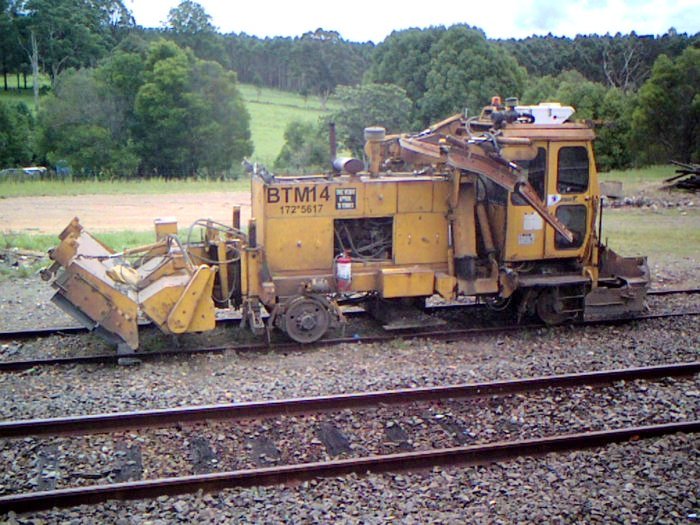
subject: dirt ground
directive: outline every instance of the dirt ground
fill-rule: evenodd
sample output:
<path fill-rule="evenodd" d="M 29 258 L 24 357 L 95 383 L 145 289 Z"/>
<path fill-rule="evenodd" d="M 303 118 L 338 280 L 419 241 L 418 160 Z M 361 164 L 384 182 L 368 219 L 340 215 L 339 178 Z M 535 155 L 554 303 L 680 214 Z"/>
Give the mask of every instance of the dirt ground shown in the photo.
<path fill-rule="evenodd" d="M 211 192 L 209 193 L 153 195 L 95 195 L 23 197 L 0 199 L 0 231 L 8 233 L 57 234 L 77 215 L 82 223 L 90 232 L 125 231 L 146 231 L 152 228 L 153 220 L 160 217 L 175 217 L 180 227 L 187 227 L 197 219 L 207 218 L 231 225 L 233 205 L 240 205 L 242 225 L 250 218 L 250 192 Z"/>

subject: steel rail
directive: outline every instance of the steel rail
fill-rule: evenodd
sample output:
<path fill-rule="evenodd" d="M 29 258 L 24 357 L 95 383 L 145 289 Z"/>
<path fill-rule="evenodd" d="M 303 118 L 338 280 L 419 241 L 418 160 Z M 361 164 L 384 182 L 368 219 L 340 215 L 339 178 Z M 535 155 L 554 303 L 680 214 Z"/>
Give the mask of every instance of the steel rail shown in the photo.
<path fill-rule="evenodd" d="M 546 328 L 554 328 L 541 323 L 515 324 L 457 329 L 397 331 L 386 334 L 362 336 L 358 335 L 347 337 L 322 339 L 313 343 L 305 344 L 289 341 L 270 344 L 264 342 L 189 349 L 173 349 L 150 352 L 138 352 L 118 355 L 117 353 L 22 360 L 14 360 L 0 361 L 0 373 L 26 370 L 36 367 L 65 365 L 118 363 L 121 358 L 132 358 L 144 360 L 175 356 L 186 356 L 213 353 L 262 351 L 298 351 L 310 348 L 343 344 L 372 343 L 380 343 L 400 339 L 406 340 L 417 339 L 431 339 L 446 342 L 460 341 L 470 336 L 497 334 L 505 332 L 515 332 Z M 683 311 L 677 312 L 648 314 L 625 318 L 578 321 L 560 325 L 558 327 L 607 325 L 666 318 L 700 315 L 700 311 Z"/>
<path fill-rule="evenodd" d="M 55 335 L 74 335 L 90 332 L 88 328 L 81 326 L 70 325 L 61 327 L 47 327 L 35 329 L 8 330 L 0 332 L 0 340 L 20 340 L 47 337 Z M 681 289 L 656 289 L 647 291 L 647 295 L 652 296 L 681 295 L 679 294 L 696 294 L 700 293 L 700 288 L 685 288 Z M 444 310 L 480 307 L 485 305 L 482 303 L 454 304 L 449 304 L 426 307 L 426 311 L 439 311 Z M 241 321 L 241 315 L 233 315 L 235 316 L 217 319 L 217 325 L 224 325 Z M 139 323 L 139 328 L 153 327 L 153 323 L 148 322 Z M 362 316 L 365 312 L 360 309 L 349 314 L 351 316 Z"/>
<path fill-rule="evenodd" d="M 326 396 L 186 407 L 41 419 L 21 420 L 0 422 L 0 438 L 22 438 L 32 436 L 47 436 L 101 433 L 120 430 L 164 426 L 208 420 L 225 419 L 229 421 L 342 410 L 448 399 L 460 399 L 530 392 L 547 388 L 566 388 L 613 383 L 618 381 L 653 380 L 667 377 L 688 376 L 700 373 L 700 361 L 623 369 L 618 369 L 478 383 L 345 394 Z"/>
<path fill-rule="evenodd" d="M 422 451 L 309 463 L 196 475 L 62 489 L 53 491 L 33 492 L 0 497 L 0 513 L 40 511 L 52 508 L 101 503 L 110 500 L 124 500 L 154 498 L 163 495 L 171 496 L 202 491 L 210 492 L 239 487 L 265 486 L 305 481 L 317 478 L 342 476 L 352 474 L 380 473 L 470 464 L 485 464 L 519 457 L 600 447 L 615 443 L 658 437 L 680 432 L 693 433 L 700 431 L 700 421 L 674 423 L 554 436 L 542 438 Z"/>
<path fill-rule="evenodd" d="M 652 289 L 647 291 L 647 295 L 655 296 L 676 295 L 686 294 L 691 295 L 700 293 L 700 288 L 681 288 L 675 289 L 671 288 L 667 289 L 662 289 L 658 288 L 656 289 Z"/>

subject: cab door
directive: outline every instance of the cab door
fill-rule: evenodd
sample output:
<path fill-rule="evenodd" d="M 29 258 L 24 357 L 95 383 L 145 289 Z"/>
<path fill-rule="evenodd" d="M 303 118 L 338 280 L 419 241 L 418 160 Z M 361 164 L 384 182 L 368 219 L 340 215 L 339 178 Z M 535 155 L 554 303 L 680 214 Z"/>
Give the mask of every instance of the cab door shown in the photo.
<path fill-rule="evenodd" d="M 569 258 L 582 256 L 591 234 L 592 215 L 593 211 L 592 206 L 591 191 L 597 179 L 591 146 L 589 142 L 567 142 L 565 143 L 550 143 L 549 170 L 546 203 L 549 211 L 565 224 L 573 234 L 573 239 L 570 243 L 550 226 L 546 225 L 545 244 L 545 258 Z"/>
<path fill-rule="evenodd" d="M 530 261 L 543 259 L 545 254 L 545 222 L 535 209 L 528 204 L 522 197 L 515 193 L 510 193 L 509 197 L 504 259 L 508 261 Z M 547 184 L 547 154 L 548 146 L 546 142 L 536 143 L 537 153 L 535 157 L 527 160 L 515 159 L 514 161 L 520 168 L 522 173 L 528 180 L 541 200 L 545 202 L 547 198 L 546 192 Z"/>

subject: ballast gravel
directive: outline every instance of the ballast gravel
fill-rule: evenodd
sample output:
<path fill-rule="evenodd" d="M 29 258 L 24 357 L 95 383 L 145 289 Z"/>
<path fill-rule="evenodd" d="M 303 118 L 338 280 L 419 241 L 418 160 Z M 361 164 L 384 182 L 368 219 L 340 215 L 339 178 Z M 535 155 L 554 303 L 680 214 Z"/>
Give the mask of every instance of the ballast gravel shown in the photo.
<path fill-rule="evenodd" d="M 0 376 L 0 418 L 5 420 L 295 397 L 373 390 L 475 382 L 696 360 L 700 354 L 700 319 L 696 316 L 627 323 L 614 326 L 562 327 L 477 337 L 465 342 L 397 341 L 383 345 L 344 345 L 289 353 L 219 354 L 148 361 L 137 367 L 102 365 L 42 368 Z M 566 454 L 554 454 L 475 467 L 456 467 L 425 472 L 376 475 L 320 480 L 293 487 L 266 487 L 129 502 L 118 502 L 0 518 L 10 523 L 383 523 L 687 523 L 699 522 L 700 440 L 697 435 L 679 435 Z M 686 404 L 648 403 L 650 417 L 665 411 L 675 419 L 697 417 L 698 385 L 681 381 Z M 39 343 L 60 353 L 79 345 L 78 351 L 95 352 L 99 343 L 85 336 L 46 338 Z M 191 459 L 163 450 L 161 467 L 180 473 L 191 471 Z M 700 306 L 696 295 L 677 300 L 690 309 Z M 484 409 L 483 418 L 496 421 L 494 413 Z M 565 405 L 565 400 L 551 399 L 554 406 Z M 550 411 L 543 408 L 542 418 L 550 417 Z"/>
<path fill-rule="evenodd" d="M 329 523 L 375 524 L 396 523 L 416 524 L 437 523 L 445 524 L 580 523 L 693 523 L 698 521 L 698 478 L 700 474 L 700 440 L 693 436 L 676 435 L 668 437 L 609 446 L 602 449 L 519 459 L 482 466 L 439 468 L 424 472 L 358 476 L 315 480 L 295 486 L 278 486 L 243 489 L 228 489 L 216 494 L 195 494 L 129 502 L 117 502 L 23 515 L 5 515 L 6 523 L 61 524 L 99 523 L 165 525 L 175 523 Z"/>
<path fill-rule="evenodd" d="M 337 458 L 356 457 L 482 444 L 508 440 L 531 439 L 561 434 L 693 420 L 700 418 L 700 377 L 685 379 L 668 378 L 660 381 L 621 382 L 601 388 L 582 387 L 549 389 L 521 394 L 472 399 L 435 401 L 293 416 L 285 415 L 258 420 L 220 421 L 71 437 L 46 437 L 0 440 L 0 482 L 7 493 L 115 482 L 130 479 L 146 479 L 245 469 L 273 465 L 307 463 Z"/>

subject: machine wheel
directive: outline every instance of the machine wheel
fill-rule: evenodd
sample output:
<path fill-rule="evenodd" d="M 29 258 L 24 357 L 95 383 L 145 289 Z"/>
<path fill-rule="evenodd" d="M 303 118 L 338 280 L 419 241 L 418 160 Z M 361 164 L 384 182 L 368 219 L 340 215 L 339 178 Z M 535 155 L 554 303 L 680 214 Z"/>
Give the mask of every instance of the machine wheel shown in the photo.
<path fill-rule="evenodd" d="M 547 325 L 556 325 L 564 323 L 571 318 L 571 315 L 562 311 L 564 307 L 557 288 L 548 288 L 541 292 L 537 298 L 536 307 L 536 311 L 539 318 Z"/>
<path fill-rule="evenodd" d="M 313 298 L 305 297 L 298 297 L 289 303 L 285 309 L 284 318 L 284 330 L 291 339 L 300 343 L 311 343 L 316 341 L 324 335 L 329 327 L 330 321 L 330 317 L 327 307 L 319 301 Z"/>

